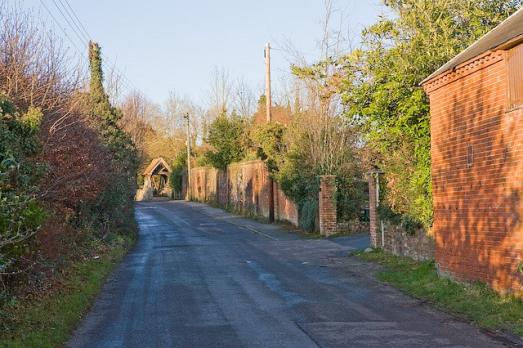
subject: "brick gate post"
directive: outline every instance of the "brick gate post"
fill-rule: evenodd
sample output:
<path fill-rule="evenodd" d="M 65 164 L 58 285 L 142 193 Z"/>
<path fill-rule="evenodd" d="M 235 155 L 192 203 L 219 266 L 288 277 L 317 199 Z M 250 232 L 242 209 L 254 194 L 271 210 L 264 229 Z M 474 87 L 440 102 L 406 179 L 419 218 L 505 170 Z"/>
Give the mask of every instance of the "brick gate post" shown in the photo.
<path fill-rule="evenodd" d="M 319 216 L 320 234 L 326 236 L 327 236 L 337 233 L 337 224 L 336 189 L 336 185 L 335 176 L 331 175 L 324 175 L 320 177 L 319 207 Z"/>

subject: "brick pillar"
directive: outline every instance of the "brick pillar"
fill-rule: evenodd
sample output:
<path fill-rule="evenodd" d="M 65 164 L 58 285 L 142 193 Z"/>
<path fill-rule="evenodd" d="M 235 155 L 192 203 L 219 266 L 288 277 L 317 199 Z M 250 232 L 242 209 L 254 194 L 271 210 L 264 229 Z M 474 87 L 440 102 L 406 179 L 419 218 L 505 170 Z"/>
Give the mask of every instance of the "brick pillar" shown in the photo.
<path fill-rule="evenodd" d="M 331 175 L 320 176 L 319 208 L 319 222 L 321 235 L 327 236 L 337 233 L 337 225 L 336 192 L 336 187 L 335 176 Z"/>

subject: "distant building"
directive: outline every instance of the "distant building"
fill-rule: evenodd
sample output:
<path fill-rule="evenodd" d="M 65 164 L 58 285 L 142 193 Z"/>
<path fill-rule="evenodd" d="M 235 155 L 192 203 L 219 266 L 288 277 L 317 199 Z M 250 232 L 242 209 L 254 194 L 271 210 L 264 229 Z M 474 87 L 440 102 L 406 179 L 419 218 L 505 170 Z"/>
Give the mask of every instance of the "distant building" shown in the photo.
<path fill-rule="evenodd" d="M 432 173 L 434 212 L 434 234 L 436 242 L 436 259 L 440 272 L 461 280 L 486 282 L 499 291 L 523 294 L 523 74 L 523 10 L 520 10 L 443 66 L 421 83 L 430 97 Z"/>
<path fill-rule="evenodd" d="M 144 183 L 142 187 L 138 189 L 135 196 L 135 200 L 140 201 L 145 201 L 152 200 L 155 196 L 172 197 L 173 194 L 170 181 L 170 175 L 172 171 L 170 167 L 164 159 L 160 157 L 153 159 L 143 172 Z"/>

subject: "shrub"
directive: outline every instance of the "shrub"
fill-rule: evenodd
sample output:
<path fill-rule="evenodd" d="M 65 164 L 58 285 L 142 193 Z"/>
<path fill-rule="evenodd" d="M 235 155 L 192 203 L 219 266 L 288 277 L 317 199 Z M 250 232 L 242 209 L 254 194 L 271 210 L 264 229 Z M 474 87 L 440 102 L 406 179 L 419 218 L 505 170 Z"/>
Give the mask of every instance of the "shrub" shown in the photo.
<path fill-rule="evenodd" d="M 301 228 L 308 232 L 313 232 L 315 228 L 316 222 L 316 218 L 318 211 L 318 201 L 315 199 L 306 199 L 308 200 L 302 201 L 299 207 L 299 224 Z"/>
<path fill-rule="evenodd" d="M 225 169 L 230 163 L 239 161 L 243 159 L 245 155 L 247 146 L 246 142 L 247 138 L 246 133 L 246 120 L 234 113 L 229 116 L 225 113 L 221 113 L 210 125 L 207 142 L 214 148 L 206 153 L 206 157 L 211 165 L 219 169 Z"/>
<path fill-rule="evenodd" d="M 174 192 L 181 193 L 183 186 L 183 177 L 187 170 L 187 149 L 178 153 L 172 164 L 172 171 L 170 181 Z"/>
<path fill-rule="evenodd" d="M 27 157 L 36 154 L 39 148 L 37 134 L 42 114 L 39 109 L 31 108 L 25 113 L 20 113 L 15 107 L 13 103 L 4 96 L 0 96 L 0 273 L 11 265 L 15 263 L 19 256 L 25 252 L 29 242 L 39 229 L 45 217 L 45 212 L 35 200 L 34 195 L 36 189 L 35 184 L 39 172 L 31 163 L 27 161 Z"/>

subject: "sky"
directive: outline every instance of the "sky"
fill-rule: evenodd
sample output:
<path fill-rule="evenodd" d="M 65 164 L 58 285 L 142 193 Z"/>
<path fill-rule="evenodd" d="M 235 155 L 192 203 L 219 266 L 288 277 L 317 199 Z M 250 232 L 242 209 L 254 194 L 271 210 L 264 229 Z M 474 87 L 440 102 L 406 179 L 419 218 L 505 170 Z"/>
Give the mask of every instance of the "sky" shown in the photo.
<path fill-rule="evenodd" d="M 274 90 L 278 90 L 279 82 L 289 74 L 289 52 L 283 49 L 288 41 L 312 63 L 319 56 L 318 41 L 322 36 L 322 21 L 324 12 L 324 0 L 106 0 L 15 0 L 48 23 L 72 50 L 87 49 L 87 44 L 80 41 L 64 18 L 66 14 L 62 6 L 70 5 L 92 39 L 99 42 L 108 64 L 113 65 L 125 76 L 126 88 L 140 90 L 153 102 L 162 103 L 168 96 L 170 91 L 175 91 L 177 95 L 187 97 L 198 103 L 204 102 L 208 93 L 211 76 L 216 67 L 226 70 L 233 80 L 242 79 L 258 94 L 264 87 L 264 68 L 263 47 L 267 41 L 275 48 L 271 53 L 271 61 Z M 343 17 L 344 27 L 356 45 L 359 41 L 359 34 L 364 26 L 372 24 L 384 10 L 380 0 L 333 0 L 335 11 L 332 22 L 335 27 Z"/>

